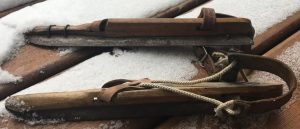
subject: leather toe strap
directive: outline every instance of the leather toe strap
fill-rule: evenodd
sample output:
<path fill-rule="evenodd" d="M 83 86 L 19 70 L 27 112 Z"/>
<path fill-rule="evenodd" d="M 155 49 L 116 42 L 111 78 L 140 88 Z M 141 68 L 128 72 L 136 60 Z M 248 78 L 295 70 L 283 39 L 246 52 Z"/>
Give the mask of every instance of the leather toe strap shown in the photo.
<path fill-rule="evenodd" d="M 240 102 L 238 103 L 243 103 L 249 105 L 248 110 L 250 112 L 258 113 L 259 112 L 263 112 L 280 108 L 282 106 L 290 100 L 294 91 L 296 88 L 297 84 L 297 80 L 295 75 L 293 71 L 285 64 L 275 59 L 265 57 L 261 56 L 245 54 L 237 53 L 231 53 L 229 54 L 229 58 L 232 62 L 234 60 L 238 62 L 237 66 L 239 70 L 240 69 L 250 69 L 268 72 L 278 76 L 279 77 L 284 81 L 285 81 L 288 87 L 289 87 L 289 91 L 286 93 L 280 96 L 273 98 L 263 99 L 255 101 L 252 101 L 236 100 Z"/>

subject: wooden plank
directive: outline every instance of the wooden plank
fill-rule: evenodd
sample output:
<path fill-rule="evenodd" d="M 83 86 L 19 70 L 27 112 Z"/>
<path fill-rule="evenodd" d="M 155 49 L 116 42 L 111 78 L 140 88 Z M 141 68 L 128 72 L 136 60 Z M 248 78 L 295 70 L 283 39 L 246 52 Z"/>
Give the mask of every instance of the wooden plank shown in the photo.
<path fill-rule="evenodd" d="M 295 44 L 298 41 L 300 41 L 300 31 L 298 30 L 297 32 L 285 40 L 281 43 L 279 44 L 275 47 L 270 50 L 266 53 L 263 55 L 265 56 L 273 58 L 285 51 L 285 49 L 286 49 L 291 46 Z M 298 23 L 299 25 L 300 23 L 300 22 Z"/>
<path fill-rule="evenodd" d="M 265 126 L 265 128 L 274 129 L 298 129 L 300 126 L 299 119 L 300 121 L 300 96 L 299 98 L 300 92 L 300 88 L 299 90 L 300 85 L 298 83 L 298 87 L 295 91 L 294 96 L 294 100 L 289 102 L 288 105 L 288 106 L 283 107 L 280 112 L 276 114 L 272 114 L 272 115 L 268 121 Z M 299 44 L 300 40 L 300 31 L 299 31 L 293 35 L 272 49 L 265 54 L 264 56 L 271 57 L 273 58 L 282 53 L 288 48 L 291 46 L 293 46 L 297 41 Z M 300 80 L 297 81 L 300 82 Z"/>
<path fill-rule="evenodd" d="M 44 1 L 46 0 L 34 0 L 34 1 L 20 5 L 16 7 L 5 10 L 0 12 L 0 18 L 5 16 L 11 13 L 19 10 L 28 6 L 35 5 L 33 4 L 39 3 Z"/>
<path fill-rule="evenodd" d="M 262 54 L 266 52 L 281 42 L 300 29 L 300 11 L 299 11 L 295 13 L 295 14 L 288 17 L 283 21 L 277 24 L 270 28 L 265 32 L 260 35 L 257 36 L 254 40 L 254 44 L 252 48 L 254 54 Z"/>
<path fill-rule="evenodd" d="M 14 93 L 28 87 L 45 79 L 53 75 L 86 59 L 100 52 L 102 50 L 98 49 L 84 49 L 75 52 L 71 54 L 68 54 L 64 56 L 60 56 L 56 49 L 50 49 L 45 47 L 41 47 L 28 44 L 19 50 L 18 54 L 15 58 L 3 64 L 2 68 L 8 71 L 12 74 L 23 77 L 21 82 L 12 83 L 4 84 L 0 84 L 0 98 L 1 100 Z"/>

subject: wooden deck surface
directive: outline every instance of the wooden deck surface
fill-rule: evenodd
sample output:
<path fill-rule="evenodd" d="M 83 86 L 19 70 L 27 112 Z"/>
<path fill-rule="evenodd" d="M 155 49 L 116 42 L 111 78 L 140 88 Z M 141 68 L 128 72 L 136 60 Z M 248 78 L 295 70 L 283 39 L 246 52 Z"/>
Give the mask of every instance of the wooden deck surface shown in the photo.
<path fill-rule="evenodd" d="M 23 82 L 15 84 L 10 84 L 0 85 L 0 97 L 2 99 L 18 91 L 35 84 L 56 74 L 87 59 L 106 50 L 100 49 L 90 49 L 92 48 L 81 49 L 65 56 L 59 56 L 57 49 L 36 46 L 29 44 L 27 44 L 21 48 L 19 54 L 14 58 L 2 65 L 3 69 L 8 71 L 13 74 L 23 76 Z M 119 126 L 123 129 L 156 128 L 161 129 L 174 127 L 175 128 L 179 128 L 178 123 L 191 118 L 189 117 L 175 117 L 173 118 L 157 118 L 122 120 L 100 121 L 78 122 L 72 122 L 49 125 L 39 125 L 31 126 L 22 122 L 19 122 L 13 119 L 5 118 L 0 118 L 0 128 L 34 128 L 38 129 L 41 128 L 45 129 L 58 128 L 104 128 L 108 126 L 114 127 Z M 278 24 L 275 25 L 264 33 L 255 38 L 255 43 L 253 47 L 254 53 L 262 54 L 269 50 L 271 50 L 264 55 L 267 56 L 273 57 L 284 50 L 287 46 L 291 45 L 296 41 L 300 41 L 300 32 L 295 33 L 300 27 L 300 12 L 297 13 Z M 271 128 L 286 129 L 300 127 L 300 122 L 296 122 L 300 120 L 300 100 L 296 99 L 294 103 L 290 104 L 289 108 L 284 109 L 279 113 L 270 115 L 268 122 L 265 124 L 264 128 Z M 168 9 L 153 16 L 154 17 L 173 17 L 206 1 L 189 0 L 189 1 L 180 5 Z M 216 121 L 210 121 L 204 116 L 197 116 L 196 128 L 201 128 L 208 125 L 203 125 L 202 121 L 207 121 L 208 124 L 211 122 L 211 128 L 219 128 L 218 124 L 215 124 Z M 239 123 L 234 123 L 230 126 L 234 128 L 240 128 Z M 198 79 L 206 75 L 203 72 L 199 72 Z M 5 13 L 1 13 L 0 17 Z M 200 68 L 199 71 L 203 71 Z M 295 34 L 291 36 L 294 32 Z"/>

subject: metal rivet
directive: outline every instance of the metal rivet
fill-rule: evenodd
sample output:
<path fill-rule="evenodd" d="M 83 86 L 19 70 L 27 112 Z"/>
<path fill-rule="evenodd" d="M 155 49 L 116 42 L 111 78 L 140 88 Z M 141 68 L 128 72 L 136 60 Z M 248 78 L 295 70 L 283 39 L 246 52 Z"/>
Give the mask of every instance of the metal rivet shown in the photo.
<path fill-rule="evenodd" d="M 94 102 L 98 101 L 98 97 L 93 97 L 93 101 L 96 101 Z"/>

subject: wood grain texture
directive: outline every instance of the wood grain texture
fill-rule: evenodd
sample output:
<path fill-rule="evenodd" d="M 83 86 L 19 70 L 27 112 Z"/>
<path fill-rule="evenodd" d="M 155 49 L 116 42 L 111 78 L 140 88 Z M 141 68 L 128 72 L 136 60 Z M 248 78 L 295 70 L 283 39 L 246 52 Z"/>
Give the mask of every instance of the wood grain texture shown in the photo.
<path fill-rule="evenodd" d="M 254 40 L 254 44 L 252 48 L 254 54 L 263 54 L 287 38 L 291 35 L 296 32 L 300 29 L 300 11 L 299 11 L 294 14 L 288 17 L 283 21 L 277 24 L 270 28 L 265 32 L 257 36 Z"/>
<path fill-rule="evenodd" d="M 84 60 L 96 54 L 100 51 L 105 51 L 98 49 L 83 49 L 61 57 L 56 49 L 52 49 L 30 45 L 29 44 L 22 47 L 18 53 L 18 55 L 14 58 L 2 65 L 2 68 L 10 73 L 18 76 L 22 76 L 22 81 L 14 83 L 2 84 L 0 86 L 0 99 L 3 99 L 12 94 L 25 88 L 41 81 L 55 74 Z"/>
<path fill-rule="evenodd" d="M 298 129 L 300 126 L 299 119 L 300 121 L 300 98 L 299 96 L 300 92 L 300 88 L 299 90 L 300 85 L 298 83 L 298 86 L 294 94 L 294 100 L 288 103 L 288 105 L 282 108 L 280 112 L 272 115 L 269 120 L 266 124 L 265 128 L 272 129 Z M 293 45 L 297 42 L 299 43 L 300 41 L 300 31 L 297 31 L 297 32 L 269 51 L 265 54 L 263 55 L 265 56 L 274 58 L 275 57 L 283 52 L 288 48 Z M 298 77 L 298 81 L 299 83 L 299 79 Z"/>

